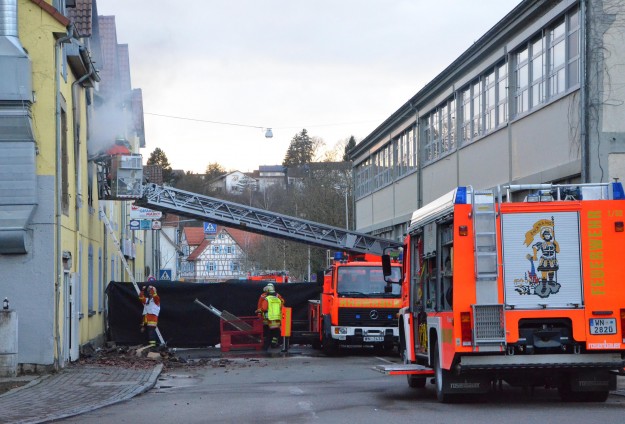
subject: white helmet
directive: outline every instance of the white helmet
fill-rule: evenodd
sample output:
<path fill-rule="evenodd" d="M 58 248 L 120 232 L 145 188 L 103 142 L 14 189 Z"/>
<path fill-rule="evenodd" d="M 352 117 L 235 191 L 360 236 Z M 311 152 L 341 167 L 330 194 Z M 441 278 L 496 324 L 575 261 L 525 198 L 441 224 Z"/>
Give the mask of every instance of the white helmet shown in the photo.
<path fill-rule="evenodd" d="M 263 291 L 269 293 L 275 293 L 275 289 L 273 284 L 271 282 L 264 287 Z"/>

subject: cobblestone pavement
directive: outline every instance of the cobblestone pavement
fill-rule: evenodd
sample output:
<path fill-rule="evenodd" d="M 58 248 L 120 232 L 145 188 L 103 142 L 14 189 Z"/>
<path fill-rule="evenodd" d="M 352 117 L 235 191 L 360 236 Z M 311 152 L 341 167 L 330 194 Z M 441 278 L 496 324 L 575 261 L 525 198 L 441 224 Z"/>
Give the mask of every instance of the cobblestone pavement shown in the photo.
<path fill-rule="evenodd" d="M 79 364 L 69 366 L 56 374 L 43 376 L 22 387 L 0 395 L 0 423 L 40 423 L 76 415 L 122 401 L 129 399 L 152 388 L 161 372 L 162 363 L 146 369 L 131 369 L 114 366 L 88 365 Z"/>

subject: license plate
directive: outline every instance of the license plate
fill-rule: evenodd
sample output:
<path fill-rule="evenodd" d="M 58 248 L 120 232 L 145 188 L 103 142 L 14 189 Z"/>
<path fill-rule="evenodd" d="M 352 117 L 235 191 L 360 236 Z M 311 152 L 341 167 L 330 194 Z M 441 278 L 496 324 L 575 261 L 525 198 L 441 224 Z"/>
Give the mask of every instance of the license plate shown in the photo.
<path fill-rule="evenodd" d="M 364 342 L 382 342 L 384 341 L 384 337 L 382 336 L 365 336 L 363 339 Z"/>
<path fill-rule="evenodd" d="M 590 319 L 590 334 L 596 335 L 607 334 L 616 334 L 617 331 L 616 326 L 616 318 L 606 318 L 598 319 Z"/>

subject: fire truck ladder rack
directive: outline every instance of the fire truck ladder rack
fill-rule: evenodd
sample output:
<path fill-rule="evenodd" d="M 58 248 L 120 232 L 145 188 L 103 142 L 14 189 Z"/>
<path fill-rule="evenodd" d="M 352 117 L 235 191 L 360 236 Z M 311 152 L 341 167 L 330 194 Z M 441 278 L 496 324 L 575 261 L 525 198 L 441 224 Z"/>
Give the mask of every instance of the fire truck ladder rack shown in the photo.
<path fill-rule="evenodd" d="M 115 249 L 129 278 L 133 285 L 138 297 L 140 294 L 140 290 L 137 284 L 135 279 L 134 274 L 130 268 L 122 251 L 120 243 L 110 223 L 102 206 L 100 206 L 99 210 L 99 214 L 101 219 L 104 223 L 114 243 L 116 249 Z M 161 344 L 165 344 L 164 340 L 162 336 L 157 326 L 156 333 L 158 337 Z"/>
<path fill-rule="evenodd" d="M 495 193 L 490 190 L 473 191 L 472 204 L 474 228 L 475 263 L 476 287 L 476 304 L 472 306 L 475 319 L 473 339 L 476 345 L 480 345 L 482 350 L 489 345 L 494 349 L 499 349 L 500 345 L 505 342 L 504 326 L 504 305 L 498 303 L 497 293 L 498 259 L 497 255 L 496 208 Z"/>
<path fill-rule="evenodd" d="M 165 187 L 154 184 L 148 184 L 143 187 L 143 196 L 134 203 L 156 210 L 172 213 L 190 218 L 199 219 L 224 226 L 321 247 L 357 253 L 367 253 L 382 255 L 385 248 L 396 248 L 401 247 L 401 243 L 297 218 L 189 192 L 169 187 Z"/>

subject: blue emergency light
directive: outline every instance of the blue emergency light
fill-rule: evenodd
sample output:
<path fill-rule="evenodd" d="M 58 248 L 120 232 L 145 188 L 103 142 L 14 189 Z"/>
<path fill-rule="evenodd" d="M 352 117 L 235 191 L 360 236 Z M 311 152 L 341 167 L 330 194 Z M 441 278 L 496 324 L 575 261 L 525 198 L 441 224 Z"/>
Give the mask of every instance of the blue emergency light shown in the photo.
<path fill-rule="evenodd" d="M 612 182 L 613 199 L 616 200 L 625 200 L 625 193 L 621 182 Z"/>
<path fill-rule="evenodd" d="M 467 187 L 463 186 L 457 188 L 454 203 L 457 204 L 466 204 L 467 202 Z"/>

